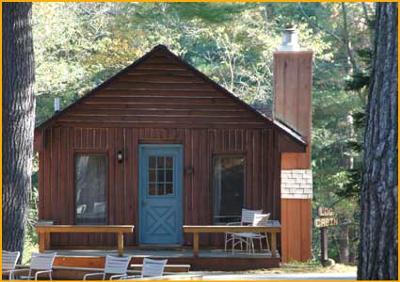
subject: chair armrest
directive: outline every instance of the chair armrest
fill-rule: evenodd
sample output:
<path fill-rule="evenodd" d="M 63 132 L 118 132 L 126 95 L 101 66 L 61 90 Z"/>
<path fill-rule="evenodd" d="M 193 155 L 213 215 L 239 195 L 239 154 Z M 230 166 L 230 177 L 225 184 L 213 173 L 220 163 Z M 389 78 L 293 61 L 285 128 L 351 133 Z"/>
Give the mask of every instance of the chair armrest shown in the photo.
<path fill-rule="evenodd" d="M 120 279 L 124 277 L 127 277 L 127 274 L 116 274 L 118 275 L 114 275 L 110 276 L 110 279 L 108 280 L 113 280 L 119 278 Z"/>
<path fill-rule="evenodd" d="M 85 279 L 90 276 L 95 276 L 104 275 L 104 272 L 100 272 L 102 273 L 93 273 L 85 274 L 83 278 L 83 280 L 87 280 Z"/>
<path fill-rule="evenodd" d="M 37 280 L 39 275 L 47 273 L 51 273 L 53 271 L 51 270 L 45 270 L 41 271 L 38 271 L 36 272 L 34 278 L 35 276 L 35 280 Z"/>
<path fill-rule="evenodd" d="M 225 225 L 230 226 L 235 226 L 239 225 L 240 227 L 241 223 L 242 222 L 230 222 Z"/>

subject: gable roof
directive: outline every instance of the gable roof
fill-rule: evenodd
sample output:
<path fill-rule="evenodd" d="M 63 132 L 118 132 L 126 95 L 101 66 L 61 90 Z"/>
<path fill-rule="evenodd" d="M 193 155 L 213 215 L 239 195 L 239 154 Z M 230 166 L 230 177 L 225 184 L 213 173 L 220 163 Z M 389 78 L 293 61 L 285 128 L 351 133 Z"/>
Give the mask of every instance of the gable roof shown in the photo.
<path fill-rule="evenodd" d="M 158 52 L 163 52 L 169 57 L 189 70 L 196 76 L 208 83 L 222 93 L 239 104 L 241 106 L 249 111 L 254 113 L 268 124 L 271 124 L 280 131 L 287 135 L 303 146 L 307 145 L 307 143 L 301 135 L 295 129 L 291 128 L 284 123 L 274 119 L 270 115 L 271 111 L 269 109 L 267 112 L 262 109 L 257 109 L 248 104 L 220 85 L 198 70 L 178 56 L 173 53 L 164 45 L 157 45 L 157 46 L 140 58 L 110 78 L 99 85 L 77 100 L 62 110 L 57 112 L 51 117 L 37 126 L 36 129 L 43 129 L 51 125 L 61 116 L 89 98 L 101 90 L 105 88 L 122 76 L 133 70 L 140 65 L 155 53 Z"/>

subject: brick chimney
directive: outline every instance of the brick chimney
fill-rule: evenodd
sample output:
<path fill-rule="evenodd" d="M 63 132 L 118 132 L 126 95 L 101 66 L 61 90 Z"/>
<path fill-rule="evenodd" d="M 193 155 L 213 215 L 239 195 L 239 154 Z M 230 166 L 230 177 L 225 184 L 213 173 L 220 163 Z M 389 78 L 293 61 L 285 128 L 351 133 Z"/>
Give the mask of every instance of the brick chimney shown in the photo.
<path fill-rule="evenodd" d="M 311 236 L 312 220 L 311 211 L 312 189 L 311 150 L 312 101 L 311 97 L 312 79 L 312 64 L 313 52 L 299 47 L 297 32 L 294 28 L 288 28 L 283 31 L 283 38 L 282 43 L 274 53 L 274 109 L 273 114 L 274 118 L 294 129 L 307 141 L 308 145 L 305 153 L 283 153 L 281 165 L 281 194 L 282 204 L 281 208 L 282 232 L 282 259 L 285 263 L 290 260 L 306 261 L 311 258 Z"/>

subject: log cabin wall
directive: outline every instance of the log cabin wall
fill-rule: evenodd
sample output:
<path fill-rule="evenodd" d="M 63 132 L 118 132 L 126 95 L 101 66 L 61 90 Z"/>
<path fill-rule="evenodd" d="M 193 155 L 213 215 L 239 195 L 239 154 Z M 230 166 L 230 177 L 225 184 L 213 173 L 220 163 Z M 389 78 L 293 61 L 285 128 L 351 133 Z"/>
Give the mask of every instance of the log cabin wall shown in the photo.
<path fill-rule="evenodd" d="M 161 144 L 169 143 L 182 144 L 184 149 L 183 216 L 184 224 L 212 224 L 212 159 L 214 154 L 244 154 L 246 163 L 244 200 L 246 208 L 261 209 L 271 213 L 271 219 L 280 219 L 280 183 L 281 153 L 287 149 L 303 152 L 304 147 L 292 140 L 287 134 L 249 107 L 232 96 L 176 57 L 164 47 L 157 47 L 141 59 L 38 128 L 35 134 L 42 140 L 35 142 L 39 153 L 39 218 L 45 220 L 54 220 L 56 224 L 74 224 L 74 153 L 105 153 L 108 158 L 108 224 L 134 224 L 138 236 L 138 145 L 150 143 Z M 51 235 L 54 246 L 105 246 L 115 244 L 113 236 L 103 235 Z M 205 236 L 201 238 L 201 244 L 214 245 L 222 242 L 215 236 Z M 125 159 L 121 164 L 116 161 L 117 150 L 124 150 Z M 135 236 L 130 236 L 126 243 L 131 246 L 137 242 Z M 193 168 L 193 174 L 185 173 L 188 168 Z M 190 238 L 185 238 L 184 243 L 190 243 Z"/>
<path fill-rule="evenodd" d="M 212 224 L 213 197 L 212 190 L 212 157 L 216 154 L 242 154 L 246 157 L 245 186 L 245 207 L 264 210 L 271 213 L 271 218 L 280 220 L 280 153 L 273 148 L 277 138 L 274 130 L 258 129 L 188 129 L 120 128 L 89 128 L 56 127 L 45 129 L 43 137 L 43 147 L 40 154 L 39 187 L 39 211 L 40 219 L 54 220 L 56 224 L 75 224 L 74 219 L 74 153 L 105 153 L 108 158 L 108 224 L 132 224 L 138 227 L 138 145 L 142 143 L 167 143 L 182 144 L 184 148 L 184 168 L 193 167 L 193 174 L 184 173 L 183 203 L 184 224 Z M 115 245 L 113 237 L 108 235 L 52 235 L 53 246 L 73 245 L 78 246 Z M 221 244 L 220 238 L 216 236 L 205 236 L 202 240 L 203 244 L 210 245 Z M 116 151 L 124 149 L 125 160 L 120 164 L 116 158 Z M 127 245 L 135 244 L 135 237 L 128 236 Z M 186 244 L 190 243 L 191 236 L 184 239 Z"/>

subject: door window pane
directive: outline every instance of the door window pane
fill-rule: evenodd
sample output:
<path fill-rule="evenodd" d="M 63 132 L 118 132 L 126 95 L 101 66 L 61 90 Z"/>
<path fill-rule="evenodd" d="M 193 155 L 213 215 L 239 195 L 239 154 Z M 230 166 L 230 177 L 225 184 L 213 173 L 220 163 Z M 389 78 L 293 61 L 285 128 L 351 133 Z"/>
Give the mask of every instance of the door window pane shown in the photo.
<path fill-rule="evenodd" d="M 237 221 L 240 219 L 242 209 L 244 201 L 244 156 L 215 156 L 213 160 L 213 179 L 214 201 L 214 223 L 223 223 Z"/>
<path fill-rule="evenodd" d="M 153 169 L 156 168 L 156 161 L 157 157 L 153 156 L 150 156 L 149 159 L 149 167 Z"/>
<path fill-rule="evenodd" d="M 148 193 L 153 196 L 158 195 L 166 195 L 174 193 L 173 188 L 173 156 L 149 156 L 148 179 Z"/>
<path fill-rule="evenodd" d="M 149 182 L 156 182 L 156 170 L 154 169 L 149 169 Z"/>
<path fill-rule="evenodd" d="M 76 220 L 76 224 L 106 224 L 107 205 L 106 198 L 106 156 L 99 154 L 81 154 L 76 156 L 75 161 L 75 172 L 76 202 L 76 212 L 75 216 Z"/>
<path fill-rule="evenodd" d="M 168 182 L 172 182 L 173 176 L 173 170 L 171 169 L 172 170 L 168 170 L 170 169 L 166 170 L 166 177 L 165 181 Z"/>

